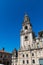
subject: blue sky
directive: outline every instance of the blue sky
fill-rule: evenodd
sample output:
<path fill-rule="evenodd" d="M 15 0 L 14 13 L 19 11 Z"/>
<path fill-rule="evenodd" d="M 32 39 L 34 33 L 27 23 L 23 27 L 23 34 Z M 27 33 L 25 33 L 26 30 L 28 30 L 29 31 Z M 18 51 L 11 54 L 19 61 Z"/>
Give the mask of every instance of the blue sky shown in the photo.
<path fill-rule="evenodd" d="M 30 18 L 30 22 L 32 23 L 33 29 L 36 34 L 37 35 L 40 30 L 43 30 L 43 0 L 0 0 L 0 49 L 2 49 L 4 47 L 6 51 L 11 52 L 13 52 L 11 51 L 15 48 L 19 49 L 20 45 L 20 31 L 22 27 L 22 23 L 24 18 L 25 11 L 27 13 Z"/>

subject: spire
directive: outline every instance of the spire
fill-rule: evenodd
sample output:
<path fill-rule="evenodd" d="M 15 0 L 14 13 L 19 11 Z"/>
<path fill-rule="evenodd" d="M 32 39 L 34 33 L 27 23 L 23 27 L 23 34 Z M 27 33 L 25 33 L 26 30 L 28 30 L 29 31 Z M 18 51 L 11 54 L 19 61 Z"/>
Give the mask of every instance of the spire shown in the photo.
<path fill-rule="evenodd" d="M 24 21 L 22 25 L 29 24 L 31 25 L 30 20 L 30 18 L 27 14 L 26 12 L 24 16 Z"/>
<path fill-rule="evenodd" d="M 29 22 L 30 24 L 30 19 L 26 13 L 25 12 L 24 18 L 24 22 Z"/>

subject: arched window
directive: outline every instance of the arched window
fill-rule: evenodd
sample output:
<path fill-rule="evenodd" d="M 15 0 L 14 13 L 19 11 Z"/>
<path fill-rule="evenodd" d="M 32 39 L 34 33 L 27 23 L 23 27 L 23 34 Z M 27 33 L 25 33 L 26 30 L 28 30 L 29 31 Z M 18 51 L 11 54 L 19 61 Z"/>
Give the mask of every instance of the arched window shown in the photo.
<path fill-rule="evenodd" d="M 32 63 L 35 63 L 35 60 L 32 60 Z"/>
<path fill-rule="evenodd" d="M 27 65 L 29 63 L 28 59 L 27 61 Z"/>
<path fill-rule="evenodd" d="M 24 59 L 23 61 L 23 65 L 25 63 Z"/>
<path fill-rule="evenodd" d="M 25 29 L 28 29 L 27 25 L 26 27 L 25 25 Z"/>
<path fill-rule="evenodd" d="M 28 57 L 28 54 L 26 54 L 26 57 Z"/>
<path fill-rule="evenodd" d="M 28 40 L 28 36 L 25 36 L 25 41 Z"/>
<path fill-rule="evenodd" d="M 23 56 L 24 58 L 24 53 Z"/>
<path fill-rule="evenodd" d="M 34 56 L 34 53 L 32 53 L 32 56 Z"/>
<path fill-rule="evenodd" d="M 37 48 L 41 47 L 40 46 L 38 42 L 37 44 Z"/>

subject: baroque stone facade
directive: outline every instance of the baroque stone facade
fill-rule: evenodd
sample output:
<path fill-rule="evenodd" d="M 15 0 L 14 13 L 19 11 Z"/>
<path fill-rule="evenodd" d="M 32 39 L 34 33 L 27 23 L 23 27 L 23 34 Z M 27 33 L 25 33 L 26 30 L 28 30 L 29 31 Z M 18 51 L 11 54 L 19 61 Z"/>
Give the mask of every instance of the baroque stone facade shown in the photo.
<path fill-rule="evenodd" d="M 39 32 L 37 38 L 36 36 L 32 29 L 32 26 L 30 22 L 30 19 L 26 13 L 24 17 L 24 23 L 23 21 L 22 28 L 20 34 L 20 48 L 17 52 L 16 48 L 12 53 L 12 65 L 43 65 L 43 31 L 41 31 Z"/>

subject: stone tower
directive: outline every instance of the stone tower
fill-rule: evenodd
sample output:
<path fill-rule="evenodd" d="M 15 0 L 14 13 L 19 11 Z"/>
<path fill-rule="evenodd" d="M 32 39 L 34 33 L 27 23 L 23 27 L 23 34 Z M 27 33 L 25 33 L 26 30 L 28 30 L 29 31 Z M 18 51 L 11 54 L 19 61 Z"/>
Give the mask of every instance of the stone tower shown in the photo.
<path fill-rule="evenodd" d="M 41 31 L 39 32 L 37 38 L 35 35 L 32 29 L 32 26 L 30 22 L 30 19 L 27 14 L 25 14 L 24 19 L 22 26 L 22 28 L 20 34 L 20 50 L 19 48 L 18 53 L 15 49 L 12 55 L 12 65 L 43 65 L 43 31 Z"/>
<path fill-rule="evenodd" d="M 32 26 L 30 22 L 30 19 L 27 14 L 25 14 L 24 19 L 24 21 L 22 25 L 22 29 L 20 35 L 21 33 L 20 39 L 21 37 L 20 42 L 21 40 L 21 46 L 19 46 L 23 49 L 28 49 L 30 46 L 31 48 L 31 46 L 33 42 L 33 36 L 32 38 L 33 35 Z"/>

